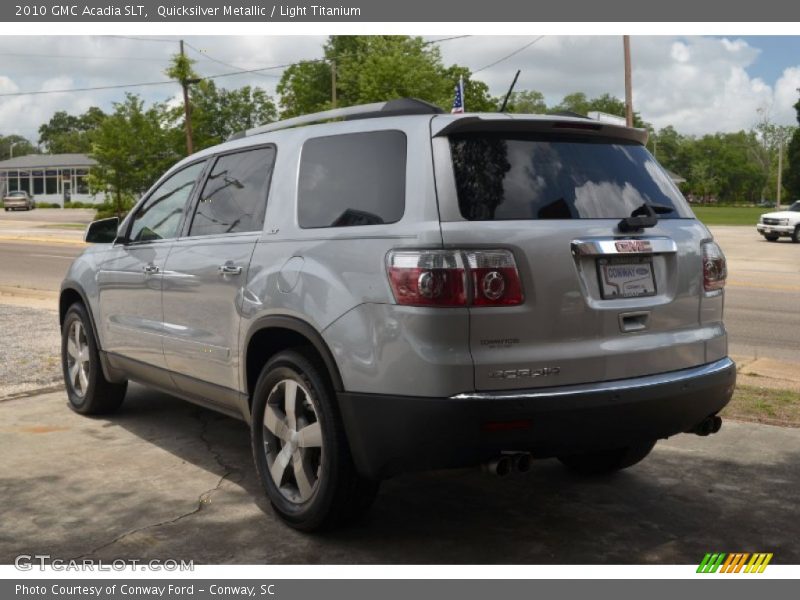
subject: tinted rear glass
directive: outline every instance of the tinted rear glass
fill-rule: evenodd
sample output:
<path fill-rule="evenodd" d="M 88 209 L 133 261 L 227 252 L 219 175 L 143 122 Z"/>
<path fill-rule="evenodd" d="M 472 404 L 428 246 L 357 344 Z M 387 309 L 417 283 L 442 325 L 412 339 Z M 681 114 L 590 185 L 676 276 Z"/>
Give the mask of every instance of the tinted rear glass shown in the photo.
<path fill-rule="evenodd" d="M 450 140 L 458 198 L 461 214 L 468 220 L 561 219 L 622 218 L 630 216 L 645 203 L 657 206 L 660 218 L 692 217 L 683 198 L 669 177 L 643 146 L 634 143 L 577 138 L 515 137 L 471 134 L 462 136 L 451 136 Z"/>
<path fill-rule="evenodd" d="M 406 153 L 406 136 L 400 131 L 378 131 L 310 139 L 304 144 L 300 164 L 298 202 L 298 218 L 301 228 L 339 227 L 395 223 L 403 217 L 405 205 Z"/>

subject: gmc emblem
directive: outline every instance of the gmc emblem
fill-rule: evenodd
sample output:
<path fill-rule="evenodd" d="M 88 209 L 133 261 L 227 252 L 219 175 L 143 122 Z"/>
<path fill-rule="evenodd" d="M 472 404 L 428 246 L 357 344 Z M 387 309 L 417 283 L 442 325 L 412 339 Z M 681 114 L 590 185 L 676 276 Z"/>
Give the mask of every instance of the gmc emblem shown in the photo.
<path fill-rule="evenodd" d="M 615 242 L 615 246 L 618 252 L 623 253 L 645 253 L 652 252 L 652 247 L 650 241 L 644 240 L 622 240 Z"/>

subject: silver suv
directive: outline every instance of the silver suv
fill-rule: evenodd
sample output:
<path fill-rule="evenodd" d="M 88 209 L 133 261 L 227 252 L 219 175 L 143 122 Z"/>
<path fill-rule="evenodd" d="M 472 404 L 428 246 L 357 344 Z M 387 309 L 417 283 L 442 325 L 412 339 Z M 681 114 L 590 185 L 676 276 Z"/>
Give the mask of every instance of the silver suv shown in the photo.
<path fill-rule="evenodd" d="M 451 115 L 420 101 L 404 99 L 300 117 L 250 130 L 223 144 L 192 155 L 168 170 L 123 221 L 97 221 L 86 230 L 91 246 L 70 266 L 60 297 L 63 367 L 71 407 L 83 414 L 109 413 L 121 405 L 130 379 L 249 422 L 256 471 L 277 513 L 294 528 L 312 530 L 349 520 L 368 508 L 382 479 L 411 470 L 485 465 L 496 474 L 528 469 L 532 458 L 556 457 L 577 473 L 596 474 L 629 467 L 647 456 L 657 440 L 686 431 L 706 435 L 720 429 L 718 413 L 731 398 L 736 376 L 722 320 L 726 271 L 724 256 L 670 179 L 644 147 L 645 132 L 577 117 L 494 114 Z"/>

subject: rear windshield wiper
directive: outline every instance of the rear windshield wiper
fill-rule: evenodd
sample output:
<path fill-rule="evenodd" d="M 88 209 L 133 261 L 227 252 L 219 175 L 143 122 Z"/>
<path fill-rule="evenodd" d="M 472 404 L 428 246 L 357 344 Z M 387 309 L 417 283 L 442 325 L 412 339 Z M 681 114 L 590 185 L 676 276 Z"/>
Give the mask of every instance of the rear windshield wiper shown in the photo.
<path fill-rule="evenodd" d="M 667 205 L 648 203 L 645 202 L 633 211 L 630 216 L 621 220 L 618 225 L 620 232 L 627 233 L 639 231 L 645 228 L 653 227 L 658 223 L 658 214 L 667 214 L 674 211 L 674 208 Z"/>

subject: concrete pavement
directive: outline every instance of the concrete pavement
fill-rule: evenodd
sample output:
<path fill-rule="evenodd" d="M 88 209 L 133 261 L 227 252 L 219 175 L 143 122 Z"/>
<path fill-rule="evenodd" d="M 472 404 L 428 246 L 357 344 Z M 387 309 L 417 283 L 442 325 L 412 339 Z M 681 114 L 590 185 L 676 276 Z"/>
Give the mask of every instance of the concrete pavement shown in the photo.
<path fill-rule="evenodd" d="M 386 482 L 368 518 L 352 528 L 317 536 L 299 534 L 282 525 L 272 513 L 257 484 L 250 455 L 247 429 L 243 423 L 134 386 L 119 414 L 108 418 L 84 418 L 68 410 L 63 392 L 0 402 L 0 495 L 3 499 L 3 517 L 0 523 L 0 562 L 9 563 L 17 553 L 47 553 L 56 558 L 180 558 L 201 563 L 304 563 L 697 563 L 706 551 L 773 551 L 775 564 L 800 562 L 797 490 L 800 483 L 800 430 L 726 421 L 720 433 L 705 439 L 684 434 L 658 445 L 652 455 L 638 466 L 612 477 L 584 480 L 569 475 L 553 460 L 537 462 L 530 474 L 498 480 L 474 470 L 408 475 Z"/>

